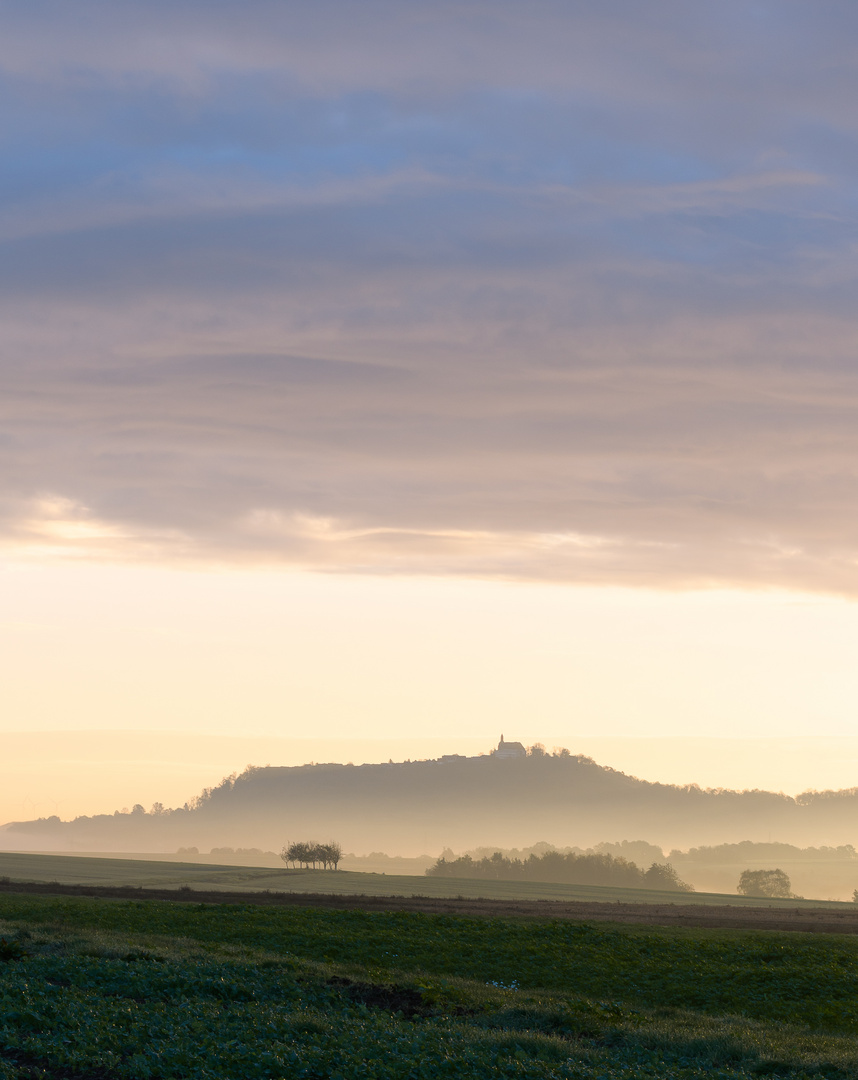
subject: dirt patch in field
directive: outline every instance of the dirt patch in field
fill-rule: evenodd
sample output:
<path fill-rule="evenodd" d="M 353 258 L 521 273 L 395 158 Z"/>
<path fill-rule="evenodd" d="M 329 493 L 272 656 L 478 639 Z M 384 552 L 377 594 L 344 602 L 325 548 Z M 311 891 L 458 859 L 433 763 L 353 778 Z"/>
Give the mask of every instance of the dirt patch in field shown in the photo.
<path fill-rule="evenodd" d="M 527 901 L 469 898 L 454 898 L 342 895 L 276 892 L 224 892 L 187 889 L 161 889 L 34 883 L 0 882 L 0 893 L 24 893 L 121 899 L 162 900 L 184 903 L 271 905 L 373 911 L 407 911 L 480 917 L 563 919 L 586 922 L 636 923 L 653 925 L 793 931 L 850 934 L 858 933 L 858 906 L 843 909 L 796 907 L 666 903 L 647 904 L 541 900 Z"/>
<path fill-rule="evenodd" d="M 427 1004 L 419 990 L 413 988 L 396 985 L 384 985 L 354 981 L 344 977 L 334 977 L 327 980 L 328 985 L 342 987 L 344 995 L 353 1001 L 371 1008 L 402 1015 L 408 1019 L 432 1016 L 436 1011 L 431 1004 Z"/>

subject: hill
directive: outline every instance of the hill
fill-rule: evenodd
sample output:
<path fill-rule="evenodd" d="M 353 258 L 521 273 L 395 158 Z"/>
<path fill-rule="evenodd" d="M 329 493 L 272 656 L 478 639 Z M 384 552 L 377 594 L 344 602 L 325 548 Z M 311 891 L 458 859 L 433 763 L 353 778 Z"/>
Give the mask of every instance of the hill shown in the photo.
<path fill-rule="evenodd" d="M 172 851 L 193 845 L 203 850 L 222 845 L 278 850 L 287 839 L 336 837 L 347 850 L 382 850 L 392 853 L 413 854 L 501 843 L 505 846 L 532 843 L 535 836 L 557 845 L 589 845 L 611 837 L 647 837 L 666 848 L 745 841 L 778 841 L 802 845 L 852 843 L 858 835 L 858 789 L 791 796 L 765 791 L 703 790 L 695 786 L 679 787 L 640 780 L 578 756 L 565 754 L 503 759 L 488 756 L 366 765 L 314 764 L 297 767 L 250 767 L 173 811 L 158 806 L 62 821 L 57 817 L 5 824 L 0 832 L 0 849 L 42 851 Z"/>

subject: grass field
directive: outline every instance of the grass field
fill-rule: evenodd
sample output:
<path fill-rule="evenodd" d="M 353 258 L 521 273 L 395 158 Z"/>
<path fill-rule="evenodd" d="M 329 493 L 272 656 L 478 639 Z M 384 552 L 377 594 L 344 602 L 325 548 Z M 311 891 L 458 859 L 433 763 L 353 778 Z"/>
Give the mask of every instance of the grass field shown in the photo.
<path fill-rule="evenodd" d="M 500 899 L 589 901 L 636 903 L 729 904 L 733 906 L 755 906 L 763 903 L 777 907 L 851 908 L 855 905 L 832 901 L 762 900 L 726 894 L 697 893 L 681 894 L 651 890 L 544 883 L 451 879 L 360 873 L 242 867 L 142 860 L 0 852 L 0 876 L 16 881 L 58 882 L 70 884 L 141 886 L 145 888 L 175 888 L 186 886 L 202 890 L 279 891 L 373 896 L 482 897 Z"/>
<path fill-rule="evenodd" d="M 800 1080 L 856 1077 L 858 1067 L 858 939 L 830 935 L 662 929 L 541 920 L 474 919 L 440 915 L 114 900 L 0 894 L 0 1079 L 5 1080 L 101 1080 L 286 1078 L 409 1080 L 434 1077 L 580 1078 L 584 1080 L 695 1080 L 768 1076 Z"/>

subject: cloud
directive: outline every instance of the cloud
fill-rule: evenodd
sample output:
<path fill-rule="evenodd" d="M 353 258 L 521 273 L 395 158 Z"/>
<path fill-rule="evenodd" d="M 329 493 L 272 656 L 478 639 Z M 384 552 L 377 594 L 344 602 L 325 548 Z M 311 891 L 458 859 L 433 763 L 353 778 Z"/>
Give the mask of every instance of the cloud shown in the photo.
<path fill-rule="evenodd" d="M 853 593 L 856 533 L 854 309 L 856 229 L 853 8 L 836 2 L 810 17 L 802 4 L 723 5 L 705 10 L 667 2 L 656 5 L 477 5 L 255 5 L 253 19 L 233 4 L 107 5 L 29 5 L 12 13 L 0 49 L 0 79 L 4 80 L 0 234 L 0 509 L 7 551 L 30 556 L 251 562 L 385 573 L 459 574 L 676 587 L 723 584 L 792 586 Z"/>

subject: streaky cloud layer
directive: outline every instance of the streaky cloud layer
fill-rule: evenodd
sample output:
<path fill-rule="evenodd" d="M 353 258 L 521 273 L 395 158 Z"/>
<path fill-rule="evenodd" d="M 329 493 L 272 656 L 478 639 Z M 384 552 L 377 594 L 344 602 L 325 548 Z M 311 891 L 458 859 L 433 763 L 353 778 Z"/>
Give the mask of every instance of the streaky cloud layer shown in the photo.
<path fill-rule="evenodd" d="M 676 588 L 738 585 L 856 594 L 855 294 L 858 11 L 846 3 L 678 4 L 349 4 L 332 1 L 309 5 L 37 3 L 4 9 L 0 51 L 0 315 L 0 523 L 7 555 L 281 565 L 330 571 L 481 576 Z"/>

